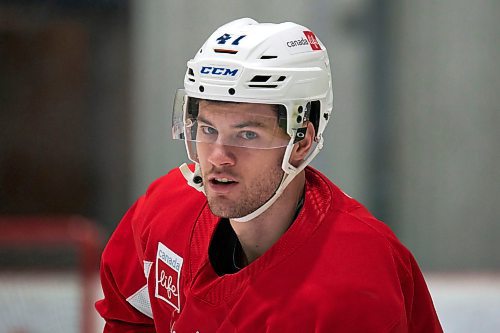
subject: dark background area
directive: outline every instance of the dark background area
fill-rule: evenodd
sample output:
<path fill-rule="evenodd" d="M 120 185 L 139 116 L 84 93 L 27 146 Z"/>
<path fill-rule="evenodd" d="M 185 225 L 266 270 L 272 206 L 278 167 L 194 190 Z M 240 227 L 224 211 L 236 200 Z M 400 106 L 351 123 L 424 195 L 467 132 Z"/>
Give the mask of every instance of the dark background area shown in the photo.
<path fill-rule="evenodd" d="M 82 215 L 98 221 L 108 233 L 123 213 L 128 204 L 127 191 L 130 168 L 128 163 L 129 125 L 129 71 L 130 63 L 129 8 L 128 1 L 0 1 L 0 215 Z"/>

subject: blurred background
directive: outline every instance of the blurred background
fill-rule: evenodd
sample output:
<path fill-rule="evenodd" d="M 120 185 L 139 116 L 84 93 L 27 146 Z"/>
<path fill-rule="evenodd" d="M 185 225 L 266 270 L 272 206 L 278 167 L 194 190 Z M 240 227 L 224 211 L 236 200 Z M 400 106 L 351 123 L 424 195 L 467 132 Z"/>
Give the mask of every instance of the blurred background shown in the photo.
<path fill-rule="evenodd" d="M 100 295 L 96 272 L 101 249 L 126 210 L 153 180 L 186 161 L 183 143 L 170 140 L 170 119 L 174 93 L 183 83 L 186 61 L 194 55 L 210 33 L 225 22 L 247 16 L 262 22 L 294 21 L 310 28 L 326 45 L 331 60 L 334 85 L 334 113 L 326 134 L 325 148 L 312 164 L 360 201 L 389 226 L 415 255 L 428 281 L 445 332 L 496 332 L 500 331 L 500 139 L 500 1 L 490 0 L 393 1 L 385 0 L 270 0 L 238 1 L 216 0 L 50 0 L 0 0 L 0 332 L 93 332 L 102 329 L 91 305 Z"/>

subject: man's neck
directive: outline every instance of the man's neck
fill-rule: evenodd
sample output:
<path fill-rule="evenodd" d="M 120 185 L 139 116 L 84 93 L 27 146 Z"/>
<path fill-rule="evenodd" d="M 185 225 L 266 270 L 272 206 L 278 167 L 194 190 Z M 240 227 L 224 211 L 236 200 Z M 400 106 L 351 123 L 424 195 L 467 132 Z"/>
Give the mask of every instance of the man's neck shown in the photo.
<path fill-rule="evenodd" d="M 241 262 L 251 263 L 267 251 L 288 229 L 295 219 L 298 205 L 302 198 L 305 184 L 305 172 L 301 171 L 287 187 L 278 200 L 268 209 L 264 213 L 252 220 L 247 222 L 237 222 L 230 220 L 231 225 L 237 236 L 244 252 L 245 258 Z"/>

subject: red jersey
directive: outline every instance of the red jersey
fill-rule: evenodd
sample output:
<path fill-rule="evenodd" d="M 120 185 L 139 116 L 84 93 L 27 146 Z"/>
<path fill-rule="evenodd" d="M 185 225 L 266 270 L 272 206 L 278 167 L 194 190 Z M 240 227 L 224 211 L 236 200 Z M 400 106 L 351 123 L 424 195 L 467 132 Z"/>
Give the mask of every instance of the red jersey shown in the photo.
<path fill-rule="evenodd" d="M 223 220 L 211 214 L 204 195 L 189 187 L 179 171 L 175 170 L 156 181 L 125 215 L 110 239 L 102 256 L 101 275 L 104 298 L 96 303 L 97 310 L 106 321 L 105 332 L 175 332 L 179 333 L 236 332 L 244 333 L 273 332 L 442 332 L 426 283 L 413 256 L 398 240 L 388 227 L 376 219 L 359 203 L 346 195 L 317 170 L 307 166 L 305 196 L 303 206 L 293 224 L 272 247 L 256 260 L 233 274 L 219 274 L 209 254 L 214 237 Z M 214 255 L 228 255 L 222 251 Z"/>

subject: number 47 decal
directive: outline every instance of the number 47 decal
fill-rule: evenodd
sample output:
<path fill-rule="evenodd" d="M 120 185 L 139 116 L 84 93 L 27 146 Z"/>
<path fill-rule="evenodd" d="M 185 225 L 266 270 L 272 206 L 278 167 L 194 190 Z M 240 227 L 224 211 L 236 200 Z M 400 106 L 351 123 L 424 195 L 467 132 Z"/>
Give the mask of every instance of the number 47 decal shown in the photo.
<path fill-rule="evenodd" d="M 247 35 L 241 35 L 234 39 L 233 38 L 231 35 L 226 33 L 216 39 L 218 44 L 226 44 L 227 41 L 232 40 L 231 45 L 239 45 L 239 42 Z"/>

